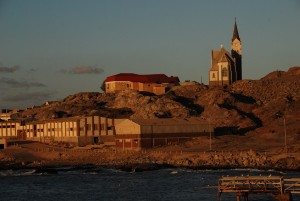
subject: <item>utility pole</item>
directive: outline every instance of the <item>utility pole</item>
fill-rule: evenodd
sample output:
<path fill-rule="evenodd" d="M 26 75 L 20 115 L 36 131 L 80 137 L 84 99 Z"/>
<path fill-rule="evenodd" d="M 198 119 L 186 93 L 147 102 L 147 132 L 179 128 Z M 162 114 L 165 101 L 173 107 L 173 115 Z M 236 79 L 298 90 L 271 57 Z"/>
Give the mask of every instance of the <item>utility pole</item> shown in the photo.
<path fill-rule="evenodd" d="M 284 113 L 283 120 L 284 126 L 285 140 L 285 147 L 284 148 L 286 153 L 287 151 L 287 136 L 286 123 L 285 115 Z"/>
<path fill-rule="evenodd" d="M 209 120 L 209 125 L 210 139 L 210 151 L 212 151 L 212 135 L 210 122 Z"/>

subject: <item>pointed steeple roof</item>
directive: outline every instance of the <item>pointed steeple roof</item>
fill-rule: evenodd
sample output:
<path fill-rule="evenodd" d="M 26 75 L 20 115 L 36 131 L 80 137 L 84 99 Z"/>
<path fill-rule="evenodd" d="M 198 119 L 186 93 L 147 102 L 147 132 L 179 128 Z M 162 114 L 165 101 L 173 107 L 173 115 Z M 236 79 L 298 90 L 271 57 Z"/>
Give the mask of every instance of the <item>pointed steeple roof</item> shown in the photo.
<path fill-rule="evenodd" d="M 236 39 L 240 40 L 240 39 L 237 26 L 236 22 L 236 18 L 235 21 L 234 28 L 232 40 L 233 41 Z"/>
<path fill-rule="evenodd" d="M 224 47 L 220 47 L 222 48 L 218 51 L 214 50 L 212 52 L 212 63 L 211 70 L 215 70 L 217 71 L 219 67 L 218 68 L 218 63 L 223 62 L 227 62 L 229 63 L 234 61 L 234 59 L 227 50 Z"/>

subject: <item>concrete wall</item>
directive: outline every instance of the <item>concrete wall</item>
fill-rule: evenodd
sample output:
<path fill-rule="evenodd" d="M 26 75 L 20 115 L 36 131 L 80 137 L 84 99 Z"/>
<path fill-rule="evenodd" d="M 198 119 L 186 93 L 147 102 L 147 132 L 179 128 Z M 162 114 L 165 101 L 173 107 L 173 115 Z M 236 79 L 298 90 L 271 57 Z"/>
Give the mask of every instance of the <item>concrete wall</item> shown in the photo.
<path fill-rule="evenodd" d="M 2 139 L 4 138 L 0 139 L 0 149 L 6 149 L 7 147 L 7 139 Z"/>
<path fill-rule="evenodd" d="M 79 135 L 79 131 L 78 120 L 73 120 L 69 119 L 63 120 L 65 121 L 58 119 L 60 120 L 54 121 L 52 120 L 48 122 L 38 123 L 33 123 L 35 122 L 26 125 L 25 128 L 27 139 L 39 139 L 45 137 L 75 137 Z"/>
<path fill-rule="evenodd" d="M 204 136 L 208 136 L 214 132 L 214 129 L 212 125 L 201 123 L 187 123 L 185 124 L 181 122 L 176 124 L 176 121 L 172 124 L 165 125 L 161 124 L 158 125 L 154 123 L 145 124 L 141 125 L 129 119 L 127 119 L 116 125 L 116 147 L 120 149 L 136 149 L 138 150 L 146 148 L 150 148 L 158 146 L 161 146 L 176 142 L 177 143 L 191 139 L 197 137 Z"/>
<path fill-rule="evenodd" d="M 33 122 L 25 126 L 25 130 L 27 139 L 39 141 L 44 142 L 55 142 L 53 141 L 62 142 L 66 142 L 75 143 L 81 146 L 89 144 L 99 143 L 104 142 L 109 142 L 115 143 L 115 139 L 114 137 L 115 133 L 114 128 L 114 120 L 98 116 L 92 116 L 88 117 L 68 118 L 62 119 L 52 120 L 41 122 Z"/>
<path fill-rule="evenodd" d="M 129 81 L 114 81 L 112 82 L 107 82 L 105 83 L 106 89 L 105 93 L 113 93 L 117 91 L 120 91 L 130 89 L 135 89 L 133 90 L 148 92 L 153 93 L 157 95 L 160 95 L 165 93 L 165 87 L 170 84 L 166 83 L 164 84 L 150 83 L 131 82 Z"/>
<path fill-rule="evenodd" d="M 135 123 L 129 119 L 124 119 L 126 120 L 121 121 L 117 124 L 115 125 L 115 129 L 116 135 L 121 134 L 141 134 L 141 130 L 140 125 L 139 125 Z"/>
<path fill-rule="evenodd" d="M 133 83 L 129 81 L 114 81 L 112 82 L 107 82 L 105 83 L 106 91 L 104 92 L 109 93 L 114 93 L 116 91 L 129 89 L 133 89 L 134 87 Z"/>
<path fill-rule="evenodd" d="M 0 139 L 1 137 L 8 138 L 17 138 L 18 136 L 18 130 L 22 130 L 24 129 L 20 122 L 16 122 L 7 121 L 3 122 L 0 122 Z"/>
<path fill-rule="evenodd" d="M 153 89 L 153 93 L 157 95 L 160 95 L 165 94 L 165 87 L 163 86 L 154 86 Z"/>

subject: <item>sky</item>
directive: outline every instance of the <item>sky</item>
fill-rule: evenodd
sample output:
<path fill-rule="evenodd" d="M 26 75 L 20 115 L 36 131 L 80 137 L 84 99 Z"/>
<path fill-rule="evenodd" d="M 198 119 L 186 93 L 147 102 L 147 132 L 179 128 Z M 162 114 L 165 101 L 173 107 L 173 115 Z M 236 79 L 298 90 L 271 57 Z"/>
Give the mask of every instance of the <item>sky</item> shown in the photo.
<path fill-rule="evenodd" d="M 242 41 L 243 67 L 243 79 L 258 79 L 275 70 L 287 70 L 291 67 L 300 65 L 300 0 L 294 0 L 187 0 L 49 0 L 0 0 L 0 108 L 17 108 L 21 109 L 43 104 L 47 101 L 61 100 L 70 95 L 81 92 L 100 92 L 100 86 L 107 76 L 122 73 L 153 74 L 162 73 L 171 76 L 178 76 L 181 81 L 190 80 L 208 84 L 208 73 L 210 66 L 211 50 L 219 50 L 222 44 L 229 51 L 233 32 L 234 22 L 236 17 L 240 37 Z"/>

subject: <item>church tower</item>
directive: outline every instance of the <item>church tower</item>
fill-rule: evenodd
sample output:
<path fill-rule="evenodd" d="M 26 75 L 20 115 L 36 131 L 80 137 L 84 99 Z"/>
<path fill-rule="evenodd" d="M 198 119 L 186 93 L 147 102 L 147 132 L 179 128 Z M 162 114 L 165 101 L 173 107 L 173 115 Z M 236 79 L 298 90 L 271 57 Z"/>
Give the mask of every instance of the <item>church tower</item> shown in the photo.
<path fill-rule="evenodd" d="M 212 50 L 211 55 L 211 66 L 209 72 L 209 86 L 212 87 L 217 86 L 226 87 L 238 80 L 242 80 L 242 47 L 241 40 L 239 36 L 237 25 L 235 19 L 233 34 L 231 42 L 231 53 L 228 52 L 222 45 L 220 50 Z"/>
<path fill-rule="evenodd" d="M 242 47 L 241 40 L 239 36 L 236 20 L 235 21 L 233 33 L 231 44 L 231 54 L 235 61 L 235 73 L 233 73 L 232 78 L 233 81 L 240 80 L 242 80 Z"/>

